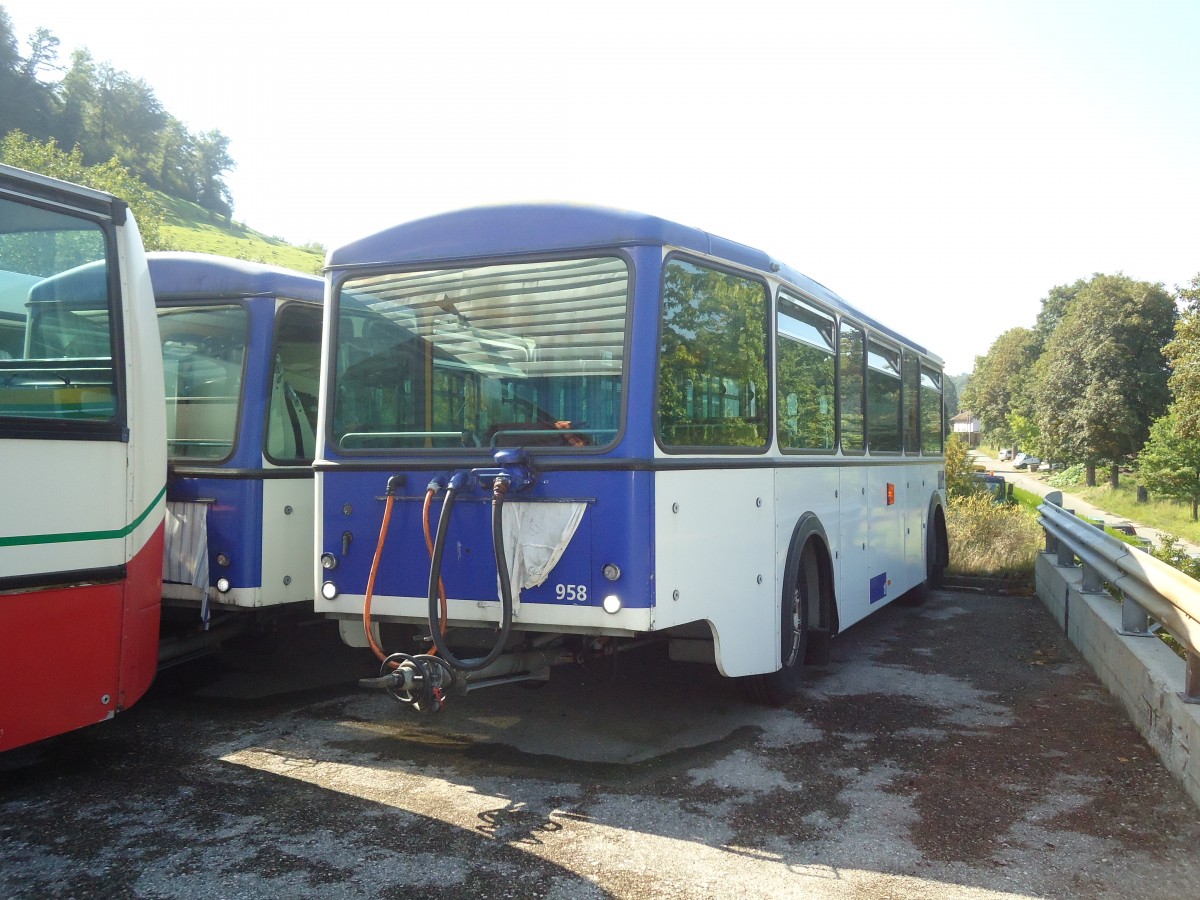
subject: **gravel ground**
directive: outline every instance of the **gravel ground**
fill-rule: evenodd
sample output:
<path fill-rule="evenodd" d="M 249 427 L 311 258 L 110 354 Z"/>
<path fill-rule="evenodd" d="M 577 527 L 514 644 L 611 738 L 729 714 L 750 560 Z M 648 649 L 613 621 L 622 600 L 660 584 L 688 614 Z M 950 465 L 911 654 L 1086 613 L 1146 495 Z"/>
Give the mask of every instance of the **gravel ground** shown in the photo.
<path fill-rule="evenodd" d="M 344 649 L 326 623 L 285 634 L 273 648 L 235 648 L 220 662 L 167 672 L 141 704 L 110 722 L 0 756 L 0 897 L 275 898 L 601 898 L 749 896 L 842 898 L 1191 897 L 1200 881 L 1200 813 L 1153 755 L 1034 598 L 940 591 L 920 610 L 890 607 L 835 640 L 832 665 L 810 673 L 805 694 L 783 710 L 747 706 L 736 686 L 705 665 L 669 664 L 653 651 L 621 656 L 616 668 L 560 669 L 540 691 L 511 686 L 475 692 L 433 717 L 417 717 L 385 695 L 361 692 L 352 682 L 375 668 L 360 652 Z"/>

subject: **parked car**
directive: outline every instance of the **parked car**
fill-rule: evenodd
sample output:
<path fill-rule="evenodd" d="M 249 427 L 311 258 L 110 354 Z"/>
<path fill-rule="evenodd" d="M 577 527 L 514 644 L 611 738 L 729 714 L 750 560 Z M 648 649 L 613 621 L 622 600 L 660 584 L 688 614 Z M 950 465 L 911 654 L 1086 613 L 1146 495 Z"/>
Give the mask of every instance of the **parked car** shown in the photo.
<path fill-rule="evenodd" d="M 1012 460 L 1013 456 L 1011 448 L 1004 448 L 999 451 L 999 460 L 1003 461 L 1007 461 Z"/>
<path fill-rule="evenodd" d="M 1042 462 L 1038 457 L 1019 452 L 1013 462 L 1014 468 L 1019 470 L 1027 468 L 1031 471 L 1036 471 Z"/>
<path fill-rule="evenodd" d="M 1000 504 L 1012 502 L 1012 486 L 1008 484 L 1003 476 L 990 472 L 975 472 L 972 477 L 977 484 L 988 492 L 994 502 Z"/>
<path fill-rule="evenodd" d="M 1137 534 L 1135 527 L 1130 522 L 1120 522 L 1109 525 L 1112 529 L 1133 539 L 1133 543 L 1144 549 L 1149 550 L 1152 545 L 1150 540 Z"/>

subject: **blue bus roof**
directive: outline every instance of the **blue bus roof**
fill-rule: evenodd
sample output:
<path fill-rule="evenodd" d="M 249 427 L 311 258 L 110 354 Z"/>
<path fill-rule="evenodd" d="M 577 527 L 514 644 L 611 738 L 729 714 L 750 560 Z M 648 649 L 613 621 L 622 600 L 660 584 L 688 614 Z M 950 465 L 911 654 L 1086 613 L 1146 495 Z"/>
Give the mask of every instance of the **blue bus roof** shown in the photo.
<path fill-rule="evenodd" d="M 146 254 L 156 300 L 192 298 L 222 298 L 270 296 L 321 302 L 324 295 L 324 282 L 322 278 L 286 268 L 203 253 L 167 251 L 154 251 Z"/>
<path fill-rule="evenodd" d="M 644 245 L 667 245 L 689 250 L 777 276 L 812 297 L 817 298 L 866 325 L 936 359 L 936 355 L 856 309 L 826 287 L 759 250 L 697 229 L 647 214 L 607 208 L 567 204 L 523 204 L 472 208 L 440 214 L 391 227 L 330 251 L 325 264 L 330 269 L 383 265 L 413 265 L 473 258 Z"/>

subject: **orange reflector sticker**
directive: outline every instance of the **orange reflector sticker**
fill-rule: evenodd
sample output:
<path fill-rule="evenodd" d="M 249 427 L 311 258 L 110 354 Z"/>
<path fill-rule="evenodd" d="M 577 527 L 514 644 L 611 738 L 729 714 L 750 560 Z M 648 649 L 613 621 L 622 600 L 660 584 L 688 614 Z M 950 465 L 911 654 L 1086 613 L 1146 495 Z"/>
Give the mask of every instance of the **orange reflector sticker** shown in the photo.
<path fill-rule="evenodd" d="M 893 505 L 895 501 L 895 487 L 894 483 L 887 483 L 886 487 L 887 491 L 887 505 Z"/>

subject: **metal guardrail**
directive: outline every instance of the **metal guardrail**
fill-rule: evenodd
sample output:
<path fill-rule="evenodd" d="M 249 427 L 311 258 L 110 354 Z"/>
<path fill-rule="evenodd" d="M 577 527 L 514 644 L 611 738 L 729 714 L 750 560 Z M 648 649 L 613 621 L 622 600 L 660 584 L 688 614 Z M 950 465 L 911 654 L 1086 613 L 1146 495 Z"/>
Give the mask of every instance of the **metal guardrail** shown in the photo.
<path fill-rule="evenodd" d="M 1155 637 L 1151 621 L 1159 623 L 1185 648 L 1186 660 L 1185 687 L 1181 695 L 1186 702 L 1200 704 L 1200 583 L 1144 551 L 1107 534 L 1100 528 L 1075 516 L 1071 510 L 1062 509 L 1062 493 L 1052 491 L 1038 508 L 1046 538 L 1046 551 L 1057 556 L 1058 566 L 1074 566 L 1077 558 L 1082 566 L 1083 580 L 1081 590 L 1085 592 L 1104 592 L 1106 583 L 1121 594 L 1122 602 L 1122 634 L 1131 637 Z"/>

